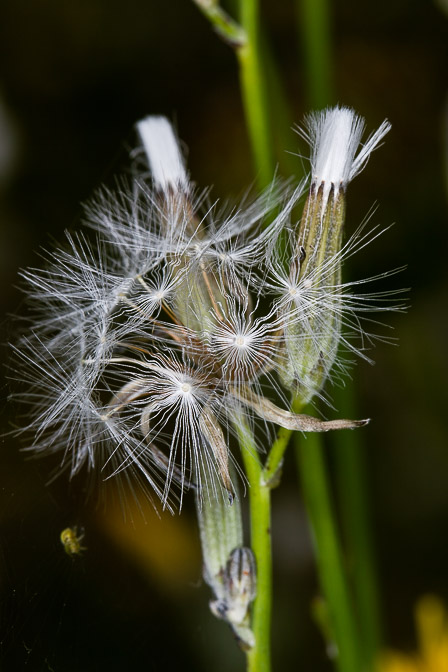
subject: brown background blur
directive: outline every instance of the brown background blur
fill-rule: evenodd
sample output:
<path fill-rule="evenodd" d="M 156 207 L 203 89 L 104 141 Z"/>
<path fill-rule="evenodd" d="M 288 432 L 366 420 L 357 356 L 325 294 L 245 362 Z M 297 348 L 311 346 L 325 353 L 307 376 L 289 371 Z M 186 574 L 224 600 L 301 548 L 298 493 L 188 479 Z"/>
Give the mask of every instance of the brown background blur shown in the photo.
<path fill-rule="evenodd" d="M 353 231 L 374 203 L 380 203 L 371 223 L 396 224 L 390 232 L 352 261 L 351 275 L 363 278 L 407 263 L 407 270 L 388 281 L 388 288 L 411 287 L 409 313 L 387 317 L 400 345 L 376 347 L 374 368 L 362 362 L 357 368 L 359 415 L 374 418 L 364 437 L 387 644 L 402 648 L 414 646 L 412 607 L 421 594 L 434 591 L 448 602 L 448 457 L 446 400 L 448 315 L 446 188 L 447 130 L 447 15 L 430 0 L 378 0 L 374 3 L 336 0 L 332 3 L 335 102 L 355 107 L 372 130 L 387 116 L 394 129 L 350 189 L 347 229 Z M 185 143 L 192 177 L 201 188 L 213 184 L 215 197 L 239 196 L 254 179 L 241 105 L 236 60 L 189 0 L 79 0 L 4 0 L 0 5 L 0 267 L 3 313 L 20 312 L 17 269 L 41 263 L 36 253 L 52 239 L 62 240 L 64 228 L 78 229 L 82 202 L 119 168 L 133 139 L 131 126 L 142 116 L 161 112 L 174 120 Z M 49 464 L 26 460 L 18 442 L 7 436 L 2 439 L 0 489 L 0 545 L 1 653 L 6 671 L 185 670 L 224 672 L 244 669 L 244 661 L 227 629 L 207 612 L 209 592 L 200 582 L 201 569 L 191 501 L 180 518 L 163 514 L 161 522 L 148 510 L 146 527 L 136 513 L 134 526 L 124 523 L 115 504 L 104 506 L 85 500 L 82 482 L 69 487 L 63 479 L 48 485 Z M 317 590 L 309 537 L 296 485 L 294 460 L 288 455 L 283 486 L 274 493 L 274 662 L 277 670 L 330 670 L 321 639 L 309 616 L 310 602 Z M 263 2 L 264 17 L 296 123 L 309 111 L 294 3 L 284 0 Z M 64 554 L 58 535 L 67 524 L 84 528 L 86 552 L 73 560 Z M 2 412 L 3 432 L 14 423 L 14 406 Z M 2 343 L 14 338 L 7 316 L 2 328 Z M 291 130 L 289 150 L 299 151 L 299 139 Z M 0 390 L 6 406 L 10 383 L 4 382 Z"/>

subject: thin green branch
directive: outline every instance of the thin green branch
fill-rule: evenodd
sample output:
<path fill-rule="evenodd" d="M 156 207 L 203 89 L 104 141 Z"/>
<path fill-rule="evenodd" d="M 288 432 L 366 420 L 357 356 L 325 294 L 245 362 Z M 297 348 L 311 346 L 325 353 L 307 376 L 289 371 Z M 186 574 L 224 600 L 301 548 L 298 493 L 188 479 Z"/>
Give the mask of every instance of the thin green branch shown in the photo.
<path fill-rule="evenodd" d="M 269 115 L 269 108 L 263 63 L 259 11 L 259 0 L 240 0 L 240 23 L 247 37 L 246 43 L 237 49 L 237 53 L 240 67 L 240 79 L 244 109 L 257 173 L 257 181 L 260 189 L 266 188 L 271 182 L 274 176 L 275 166 L 271 125 Z"/>
<path fill-rule="evenodd" d="M 367 478 L 365 460 L 365 449 L 359 432 L 345 432 L 340 435 L 336 434 L 331 437 L 334 451 L 339 500 L 341 507 L 341 515 L 350 561 L 350 567 L 359 618 L 360 632 L 364 659 L 367 670 L 373 670 L 381 645 L 381 628 L 379 592 L 376 573 L 374 545 L 371 530 Z M 342 414 L 348 413 L 355 414 L 355 403 L 352 383 L 350 388 L 345 388 L 338 398 L 337 402 Z"/>
<path fill-rule="evenodd" d="M 296 136 L 292 131 L 293 123 L 293 117 L 289 103 L 282 81 L 273 51 L 264 31 L 262 37 L 262 55 L 267 89 L 269 93 L 270 121 L 272 130 L 275 155 L 278 161 L 280 172 L 288 177 L 294 175 L 298 181 L 304 176 L 301 162 L 291 153 L 297 149 Z"/>
<path fill-rule="evenodd" d="M 238 416 L 235 427 L 240 445 L 246 474 L 249 484 L 250 515 L 251 533 L 251 546 L 255 556 L 257 569 L 257 592 L 252 611 L 252 629 L 255 639 L 255 645 L 247 654 L 247 672 L 270 672 L 271 668 L 270 654 L 272 589 L 271 527 L 270 500 L 270 488 L 262 483 L 262 468 L 258 455 L 253 434 L 243 416 Z"/>
<path fill-rule="evenodd" d="M 266 87 L 266 66 L 260 28 L 259 9 L 259 0 L 240 0 L 240 24 L 231 18 L 229 14 L 222 9 L 217 0 L 193 0 L 200 10 L 208 19 L 221 37 L 235 48 L 239 63 L 240 71 L 240 81 L 244 110 L 257 176 L 257 182 L 260 190 L 266 188 L 272 181 L 275 171 L 275 166 L 272 131 L 268 112 L 269 108 Z M 273 62 L 269 58 L 271 71 L 274 67 Z"/>
<path fill-rule="evenodd" d="M 313 534 L 320 582 L 327 604 L 331 629 L 334 634 L 336 649 L 336 661 L 339 672 L 360 672 L 362 668 L 359 648 L 359 636 L 346 577 L 342 552 L 334 514 L 334 507 L 331 496 L 324 458 L 322 442 L 320 435 L 309 433 L 305 439 L 296 433 L 296 451 L 303 494 Z"/>
<path fill-rule="evenodd" d="M 301 58 L 305 63 L 305 75 L 308 104 L 313 109 L 323 108 L 331 103 L 333 99 L 332 84 L 332 74 L 333 70 L 332 63 L 330 25 L 331 25 L 329 0 L 297 0 L 298 32 L 300 36 L 302 49 Z"/>
<path fill-rule="evenodd" d="M 357 615 L 359 619 L 360 648 L 364 665 L 363 669 L 371 669 L 380 644 L 381 637 L 379 611 L 379 593 L 376 582 L 373 545 L 370 531 L 362 446 L 362 439 L 359 432 L 335 432 L 332 437 L 335 448 L 338 494 L 340 499 L 343 528 L 349 547 Z M 334 102 L 333 85 L 333 67 L 331 29 L 331 3 L 327 0 L 297 0 L 298 33 L 301 39 L 301 55 L 305 62 L 306 97 L 310 106 L 315 109 L 324 107 Z M 346 387 L 337 402 L 343 417 L 356 417 L 352 387 Z M 322 586 L 329 602 L 330 597 L 322 580 Z M 319 441 L 318 437 L 312 439 Z"/>
<path fill-rule="evenodd" d="M 245 44 L 246 40 L 246 36 L 245 32 L 239 24 L 231 18 L 229 14 L 222 9 L 216 0 L 193 0 L 193 1 L 210 22 L 220 37 L 234 47 L 239 47 Z"/>
<path fill-rule="evenodd" d="M 262 472 L 262 477 L 263 483 L 271 487 L 275 487 L 278 482 L 281 470 L 284 454 L 292 434 L 292 430 L 281 427 L 278 432 L 277 437 L 272 446 L 270 451 L 264 468 Z"/>

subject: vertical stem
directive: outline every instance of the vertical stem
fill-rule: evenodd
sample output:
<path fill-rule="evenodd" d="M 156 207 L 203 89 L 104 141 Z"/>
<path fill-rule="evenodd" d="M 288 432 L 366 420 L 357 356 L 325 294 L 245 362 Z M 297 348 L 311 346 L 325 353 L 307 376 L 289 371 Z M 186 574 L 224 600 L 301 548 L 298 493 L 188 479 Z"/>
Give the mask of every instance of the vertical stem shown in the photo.
<path fill-rule="evenodd" d="M 271 672 L 270 642 L 271 638 L 272 572 L 270 488 L 262 478 L 263 470 L 257 452 L 252 430 L 241 415 L 236 426 L 249 485 L 251 537 L 251 545 L 255 556 L 257 568 L 257 592 L 252 611 L 252 628 L 255 639 L 255 646 L 247 654 L 247 672 Z M 260 189 L 267 187 L 273 179 L 275 168 L 272 130 L 269 112 L 260 24 L 258 0 L 240 0 L 240 23 L 246 35 L 246 43 L 237 49 L 240 68 L 240 81 L 245 114 L 257 175 L 257 181 Z M 275 66 L 268 56 L 271 74 Z"/>
<path fill-rule="evenodd" d="M 299 32 L 303 46 L 303 55 L 305 62 L 305 72 L 308 103 L 312 109 L 322 108 L 331 103 L 333 97 L 332 86 L 332 68 L 330 22 L 330 5 L 329 0 L 297 0 L 297 9 Z"/>
<path fill-rule="evenodd" d="M 377 586 L 374 558 L 374 548 L 371 536 L 362 438 L 358 432 L 342 432 L 333 434 L 332 439 L 335 446 L 335 456 L 337 472 L 337 485 L 342 517 L 343 526 L 351 555 L 352 574 L 357 611 L 359 619 L 360 642 L 364 664 L 371 670 L 381 643 L 379 593 Z M 333 74 L 333 64 L 331 40 L 331 10 L 329 0 L 296 0 L 298 21 L 305 62 L 307 96 L 310 106 L 314 108 L 321 108 L 331 103 L 334 97 L 332 84 Z M 339 396 L 337 405 L 343 417 L 356 417 L 353 388 L 353 383 L 344 389 Z"/>
<path fill-rule="evenodd" d="M 251 546 L 255 556 L 257 569 L 257 592 L 252 611 L 252 628 L 255 639 L 255 645 L 247 654 L 247 672 L 270 672 L 271 668 L 270 654 L 272 589 L 272 577 L 270 501 L 270 488 L 262 483 L 262 467 L 256 449 L 253 433 L 241 414 L 235 424 L 249 485 L 251 540 Z"/>
<path fill-rule="evenodd" d="M 297 136 L 292 132 L 293 122 L 293 117 L 272 48 L 264 32 L 262 35 L 262 48 L 263 64 L 267 89 L 269 96 L 270 119 L 275 155 L 278 161 L 280 172 L 289 177 L 293 175 L 297 178 L 297 182 L 305 176 L 301 162 L 293 153 L 297 151 Z"/>
<path fill-rule="evenodd" d="M 363 668 L 360 662 L 359 641 L 355 618 L 345 575 L 343 559 L 334 514 L 334 508 L 330 493 L 329 483 L 327 478 L 322 443 L 319 435 L 310 433 L 305 440 L 296 433 L 296 450 L 304 498 L 313 533 L 319 576 L 324 595 L 326 599 L 331 626 L 337 648 L 337 667 L 340 672 L 361 672 Z"/>
<path fill-rule="evenodd" d="M 258 0 L 240 0 L 240 23 L 246 35 L 246 43 L 237 49 L 240 68 L 240 79 L 244 109 L 256 168 L 258 185 L 262 189 L 268 186 L 272 180 L 275 168 L 271 127 L 270 125 L 268 99 L 264 77 Z"/>
<path fill-rule="evenodd" d="M 359 617 L 361 639 L 363 646 L 363 656 L 368 670 L 372 670 L 379 651 L 381 640 L 379 593 L 376 576 L 374 547 L 371 531 L 364 447 L 357 432 L 345 432 L 331 437 L 334 448 L 337 482 L 343 525 L 350 557 L 350 565 Z M 342 415 L 353 412 L 355 408 L 353 386 L 344 390 L 337 401 Z"/>

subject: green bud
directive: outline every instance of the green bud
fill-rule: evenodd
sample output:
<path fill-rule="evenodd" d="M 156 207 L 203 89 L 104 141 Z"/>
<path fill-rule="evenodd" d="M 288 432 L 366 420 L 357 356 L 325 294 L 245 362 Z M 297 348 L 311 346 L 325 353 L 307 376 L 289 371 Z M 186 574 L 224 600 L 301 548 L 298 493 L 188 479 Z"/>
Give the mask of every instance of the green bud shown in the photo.
<path fill-rule="evenodd" d="M 365 121 L 348 108 L 334 107 L 310 115 L 307 119 L 305 128 L 298 131 L 311 147 L 311 188 L 299 227 L 295 252 L 290 269 L 291 283 L 291 304 L 285 309 L 284 346 L 278 368 L 286 386 L 290 388 L 304 405 L 321 390 L 335 360 L 341 335 L 341 313 L 344 308 L 341 284 L 341 245 L 345 214 L 345 194 L 348 184 L 364 167 L 370 155 L 390 129 L 390 124 L 386 121 L 361 145 Z"/>
<path fill-rule="evenodd" d="M 305 405 L 313 396 L 320 391 L 336 358 L 341 329 L 339 288 L 341 280 L 340 253 L 343 227 L 345 218 L 345 196 L 344 189 L 340 188 L 336 191 L 333 184 L 327 197 L 322 183 L 317 189 L 313 184 L 307 200 L 300 224 L 296 249 L 291 271 L 301 289 L 301 294 L 294 303 L 290 318 L 287 322 L 284 331 L 286 364 L 282 367 L 284 382 Z M 297 308 L 297 314 L 293 311 Z"/>
<path fill-rule="evenodd" d="M 242 648 L 249 649 L 254 645 L 254 637 L 250 628 L 249 607 L 256 594 L 256 579 L 255 560 L 251 549 L 243 546 L 243 534 L 241 509 L 239 497 L 228 498 L 224 491 L 215 497 L 211 496 L 201 498 L 197 495 L 197 509 L 203 560 L 203 577 L 214 593 L 214 598 L 210 603 L 210 609 L 215 616 L 227 622 L 232 628 Z M 205 480 L 211 480 L 205 468 L 202 475 Z"/>

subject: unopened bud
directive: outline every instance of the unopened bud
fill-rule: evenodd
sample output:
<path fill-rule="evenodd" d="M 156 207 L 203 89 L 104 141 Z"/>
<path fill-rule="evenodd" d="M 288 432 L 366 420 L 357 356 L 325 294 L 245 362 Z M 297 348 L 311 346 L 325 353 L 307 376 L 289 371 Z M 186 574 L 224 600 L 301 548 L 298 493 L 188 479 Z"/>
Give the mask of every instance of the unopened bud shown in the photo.
<path fill-rule="evenodd" d="M 311 186 L 299 227 L 294 258 L 290 272 L 293 283 L 297 289 L 286 314 L 284 365 L 281 370 L 283 381 L 304 404 L 320 391 L 335 361 L 341 334 L 341 312 L 343 297 L 341 285 L 341 246 L 345 215 L 345 196 L 348 183 L 362 170 L 370 155 L 391 127 L 386 120 L 357 153 L 364 127 L 364 120 L 349 109 L 336 107 L 309 117 L 307 121 L 307 130 L 301 132 L 312 147 L 311 165 L 312 171 Z"/>
<path fill-rule="evenodd" d="M 285 340 L 287 352 L 286 383 L 304 403 L 308 402 L 323 386 L 336 357 L 340 336 L 340 300 L 341 262 L 339 254 L 345 215 L 345 194 L 342 188 L 336 190 L 333 185 L 328 194 L 325 193 L 324 184 L 313 185 L 306 203 L 299 230 L 296 252 L 296 257 L 299 261 L 298 282 L 301 290 L 294 302 L 293 310 L 297 310 L 297 320 L 293 312 L 285 330 Z"/>
<path fill-rule="evenodd" d="M 235 497 L 229 498 L 227 491 L 223 490 L 215 495 L 197 497 L 197 509 L 203 560 L 203 569 L 204 579 L 213 590 L 218 598 L 221 597 L 223 582 L 223 574 L 230 554 L 233 549 L 243 545 L 242 516 L 240 502 L 237 493 Z M 201 487 L 204 492 L 213 492 L 213 488 L 216 487 L 215 478 L 204 469 L 201 476 Z"/>
<path fill-rule="evenodd" d="M 254 555 L 251 549 L 246 547 L 236 547 L 230 554 L 222 575 L 222 594 L 220 598 L 210 603 L 210 609 L 216 616 L 228 622 L 238 638 L 243 649 L 252 648 L 255 642 L 253 633 L 249 626 L 249 608 L 256 595 L 256 568 Z"/>
<path fill-rule="evenodd" d="M 232 628 L 242 647 L 246 649 L 254 646 L 254 638 L 249 621 L 249 607 L 256 594 L 256 579 L 255 560 L 251 549 L 243 546 L 242 514 L 238 495 L 231 502 L 223 491 L 222 496 L 197 498 L 197 507 L 203 562 L 203 573 L 204 579 L 213 591 L 214 598 L 210 603 L 210 609 L 215 616 L 227 622 Z M 202 476 L 207 480 L 211 479 L 205 469 Z"/>

